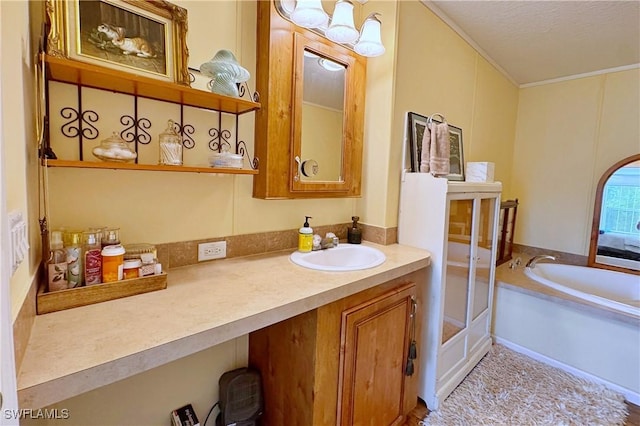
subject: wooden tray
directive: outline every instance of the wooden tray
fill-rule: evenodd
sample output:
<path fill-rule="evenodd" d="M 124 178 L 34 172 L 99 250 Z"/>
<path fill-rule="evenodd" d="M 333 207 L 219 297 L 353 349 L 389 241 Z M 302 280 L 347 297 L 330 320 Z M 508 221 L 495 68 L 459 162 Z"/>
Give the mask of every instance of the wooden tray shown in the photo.
<path fill-rule="evenodd" d="M 167 288 L 167 273 L 161 274 L 88 286 L 51 292 L 45 292 L 46 284 L 40 286 L 37 296 L 37 314 L 44 314 L 52 312 L 106 301 L 130 296 L 163 289 Z"/>

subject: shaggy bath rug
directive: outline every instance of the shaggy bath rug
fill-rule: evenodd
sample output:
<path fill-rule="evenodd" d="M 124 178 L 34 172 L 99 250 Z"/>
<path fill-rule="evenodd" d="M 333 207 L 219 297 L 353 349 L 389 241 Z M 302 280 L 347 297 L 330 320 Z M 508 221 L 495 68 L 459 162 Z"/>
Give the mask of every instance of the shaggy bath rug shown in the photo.
<path fill-rule="evenodd" d="M 456 389 L 441 403 L 438 411 L 430 413 L 420 424 L 425 425 L 537 425 L 623 425 L 628 412 L 624 397 L 598 384 L 582 379 L 513 351 L 501 345 L 493 345 L 489 352 Z"/>

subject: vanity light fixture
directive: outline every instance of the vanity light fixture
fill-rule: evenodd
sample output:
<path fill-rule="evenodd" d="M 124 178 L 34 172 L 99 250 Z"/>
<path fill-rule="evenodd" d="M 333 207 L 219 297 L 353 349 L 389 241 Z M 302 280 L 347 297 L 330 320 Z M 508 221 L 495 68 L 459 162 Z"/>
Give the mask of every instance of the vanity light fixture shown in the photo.
<path fill-rule="evenodd" d="M 381 22 L 379 18 L 380 14 L 375 12 L 366 17 L 359 33 L 354 24 L 353 11 L 354 7 L 351 0 L 337 0 L 333 16 L 328 15 L 322 7 L 321 0 L 274 0 L 278 12 L 286 19 L 299 26 L 306 28 L 350 49 L 365 57 L 373 57 L 382 55 L 385 51 L 381 38 Z"/>
<path fill-rule="evenodd" d="M 338 43 L 354 43 L 358 38 L 359 34 L 354 25 L 353 8 L 354 8 L 353 3 L 349 0 L 338 0 L 336 3 L 333 15 L 329 27 L 325 33 L 328 39 Z"/>
<path fill-rule="evenodd" d="M 359 41 L 354 45 L 354 50 L 360 55 L 368 57 L 374 57 L 382 55 L 385 51 L 385 48 L 381 40 L 381 22 L 378 18 L 379 13 L 371 13 L 365 20 L 362 26 Z"/>
<path fill-rule="evenodd" d="M 310 28 L 318 27 L 327 21 L 328 17 L 323 8 L 320 0 L 297 0 L 295 8 L 291 14 L 291 20 L 296 24 L 303 27 Z"/>

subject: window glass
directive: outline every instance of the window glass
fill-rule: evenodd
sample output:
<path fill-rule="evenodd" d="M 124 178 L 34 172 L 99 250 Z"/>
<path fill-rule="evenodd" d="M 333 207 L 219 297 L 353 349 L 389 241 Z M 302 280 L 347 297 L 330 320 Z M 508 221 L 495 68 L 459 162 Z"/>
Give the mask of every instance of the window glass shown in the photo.
<path fill-rule="evenodd" d="M 600 221 L 600 232 L 615 233 L 640 236 L 639 221 L 640 223 L 640 166 L 636 163 L 632 163 L 615 171 L 605 185 L 603 193 L 603 206 Z"/>

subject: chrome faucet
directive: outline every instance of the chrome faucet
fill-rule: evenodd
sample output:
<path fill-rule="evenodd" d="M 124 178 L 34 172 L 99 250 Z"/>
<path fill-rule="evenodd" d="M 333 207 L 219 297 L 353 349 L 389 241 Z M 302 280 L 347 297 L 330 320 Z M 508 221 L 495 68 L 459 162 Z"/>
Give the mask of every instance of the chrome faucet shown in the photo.
<path fill-rule="evenodd" d="M 520 266 L 522 261 L 520 257 L 517 257 L 509 263 L 509 268 L 511 269 L 515 269 L 519 266 Z"/>
<path fill-rule="evenodd" d="M 339 243 L 339 238 L 333 233 L 327 233 L 325 238 L 322 238 L 320 235 L 316 234 L 313 237 L 313 243 L 312 250 L 314 251 L 337 247 Z"/>
<path fill-rule="evenodd" d="M 553 256 L 549 255 L 538 255 L 533 257 L 526 263 L 525 267 L 534 268 L 535 266 L 540 260 L 547 259 L 555 261 L 557 259 Z"/>

